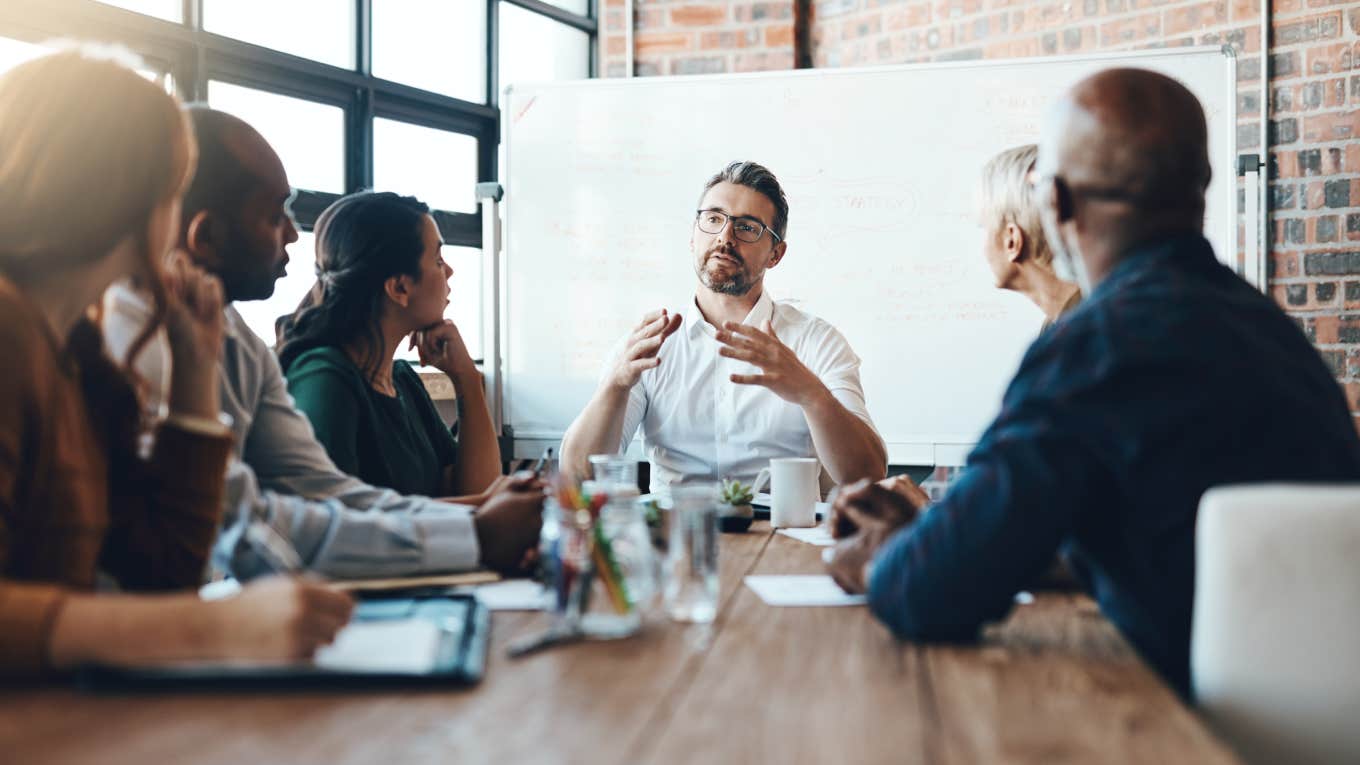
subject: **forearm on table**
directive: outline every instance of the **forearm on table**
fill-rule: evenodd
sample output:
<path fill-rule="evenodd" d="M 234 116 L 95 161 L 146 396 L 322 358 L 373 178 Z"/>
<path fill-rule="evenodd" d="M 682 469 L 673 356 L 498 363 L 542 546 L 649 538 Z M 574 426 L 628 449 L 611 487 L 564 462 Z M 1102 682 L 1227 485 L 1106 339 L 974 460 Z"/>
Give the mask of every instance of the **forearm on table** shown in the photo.
<path fill-rule="evenodd" d="M 883 443 L 871 426 L 840 403 L 830 391 L 824 387 L 803 408 L 817 454 L 833 481 L 842 484 L 865 478 L 878 481 L 886 476 L 887 455 Z"/>
<path fill-rule="evenodd" d="M 629 390 L 605 384 L 599 388 L 586 407 L 567 431 L 563 442 L 561 464 L 566 473 L 581 476 L 589 476 L 588 457 L 592 454 L 617 452 L 620 443 L 628 404 Z"/>
<path fill-rule="evenodd" d="M 455 387 L 459 409 L 459 448 L 451 494 L 474 494 L 485 490 L 501 473 L 501 455 L 493 421 L 489 411 L 480 373 L 474 369 L 468 374 L 449 375 Z"/>
<path fill-rule="evenodd" d="M 212 604 L 202 601 L 193 593 L 172 595 L 141 596 L 131 595 L 71 595 L 66 598 L 54 620 L 48 646 L 49 659 L 54 669 L 65 670 L 92 663 L 130 665 L 182 660 L 209 658 L 220 653 L 217 643 L 225 626 L 214 624 Z"/>

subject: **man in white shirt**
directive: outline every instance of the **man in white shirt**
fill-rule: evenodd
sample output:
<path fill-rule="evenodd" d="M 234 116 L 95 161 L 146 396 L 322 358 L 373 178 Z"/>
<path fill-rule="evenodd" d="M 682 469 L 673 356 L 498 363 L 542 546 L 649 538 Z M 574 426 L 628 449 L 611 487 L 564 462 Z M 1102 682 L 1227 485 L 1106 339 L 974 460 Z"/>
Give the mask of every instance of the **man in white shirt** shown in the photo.
<path fill-rule="evenodd" d="M 562 448 L 563 465 L 584 476 L 588 454 L 624 451 L 641 426 L 652 471 L 651 488 L 658 492 L 685 478 L 734 478 L 748 483 L 772 457 L 817 456 L 832 481 L 842 483 L 865 478 L 877 480 L 886 474 L 886 450 L 868 415 L 859 378 L 859 359 L 833 326 L 790 305 L 774 302 L 762 286 L 765 272 L 781 263 L 786 251 L 787 201 L 773 173 L 754 162 L 734 162 L 709 180 L 701 196 L 689 244 L 699 285 L 693 300 L 680 313 L 663 309 L 647 314 L 614 355 L 593 398 L 566 433 Z"/>

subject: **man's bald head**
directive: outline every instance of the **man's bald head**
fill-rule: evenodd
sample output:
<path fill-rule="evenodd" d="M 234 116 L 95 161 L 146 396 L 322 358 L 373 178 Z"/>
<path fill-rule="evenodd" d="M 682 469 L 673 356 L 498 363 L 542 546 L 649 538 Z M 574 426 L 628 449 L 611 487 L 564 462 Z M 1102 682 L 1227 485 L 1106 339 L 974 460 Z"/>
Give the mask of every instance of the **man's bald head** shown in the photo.
<path fill-rule="evenodd" d="M 1202 225 L 1205 192 L 1210 180 L 1206 121 L 1201 106 L 1189 90 L 1172 78 L 1148 70 L 1109 69 L 1080 81 L 1059 104 L 1049 122 L 1040 154 L 1040 172 L 1060 176 L 1075 196 L 1125 202 L 1134 209 L 1129 217 L 1135 220 L 1157 219 L 1166 225 L 1177 219 L 1198 230 Z"/>
<path fill-rule="evenodd" d="M 275 151 L 254 128 L 233 115 L 195 105 L 187 110 L 199 145 L 199 166 L 184 199 L 180 242 L 195 262 L 221 279 L 229 301 L 267 298 L 273 292 L 276 280 L 284 274 L 288 258 L 286 246 L 298 239 L 289 209 L 292 193 L 283 164 Z"/>
<path fill-rule="evenodd" d="M 183 220 L 186 226 L 198 213 L 205 210 L 231 218 L 236 218 L 249 195 L 268 180 L 284 174 L 282 162 L 264 138 L 249 124 L 230 114 L 199 105 L 191 105 L 187 111 L 200 148 L 198 168 L 183 201 Z"/>

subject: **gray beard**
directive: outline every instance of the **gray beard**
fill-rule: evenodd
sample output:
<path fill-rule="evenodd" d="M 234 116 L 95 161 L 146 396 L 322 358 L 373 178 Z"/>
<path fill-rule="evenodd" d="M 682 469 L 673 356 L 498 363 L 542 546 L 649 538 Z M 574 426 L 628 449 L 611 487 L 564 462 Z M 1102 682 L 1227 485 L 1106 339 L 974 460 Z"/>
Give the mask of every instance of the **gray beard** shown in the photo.
<path fill-rule="evenodd" d="M 753 288 L 753 282 L 749 280 L 744 270 L 736 273 L 726 280 L 721 282 L 715 282 L 705 267 L 701 266 L 697 269 L 700 282 L 707 288 L 716 293 L 733 296 L 744 296 Z"/>

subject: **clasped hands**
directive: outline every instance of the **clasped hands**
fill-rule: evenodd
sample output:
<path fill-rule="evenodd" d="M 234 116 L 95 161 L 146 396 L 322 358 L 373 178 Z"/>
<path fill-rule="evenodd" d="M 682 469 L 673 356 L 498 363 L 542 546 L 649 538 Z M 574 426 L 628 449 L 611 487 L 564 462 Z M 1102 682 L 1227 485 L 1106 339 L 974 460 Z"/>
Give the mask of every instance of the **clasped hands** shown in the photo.
<path fill-rule="evenodd" d="M 848 593 L 857 594 L 867 592 L 869 565 L 883 544 L 900 529 L 913 523 L 929 502 L 929 496 L 906 476 L 896 476 L 875 483 L 865 479 L 847 485 L 837 494 L 832 507 L 832 535 L 838 540 L 828 561 L 828 573 Z"/>

